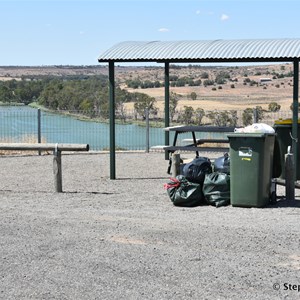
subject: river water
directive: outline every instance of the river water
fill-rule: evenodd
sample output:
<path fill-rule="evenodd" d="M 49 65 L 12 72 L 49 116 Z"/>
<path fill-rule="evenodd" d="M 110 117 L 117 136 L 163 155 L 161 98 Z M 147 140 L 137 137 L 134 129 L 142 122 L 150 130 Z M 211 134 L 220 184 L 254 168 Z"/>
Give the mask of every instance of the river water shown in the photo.
<path fill-rule="evenodd" d="M 74 116 L 52 113 L 41 111 L 41 132 L 42 142 L 55 143 L 76 143 L 89 144 L 91 150 L 109 150 L 109 124 L 90 121 L 80 120 Z M 38 136 L 38 110 L 27 106 L 0 106 L 0 142 L 37 142 Z M 115 124 L 116 148 L 120 150 L 146 150 L 146 127 L 128 123 L 124 125 Z M 160 145 L 164 145 L 164 141 L 165 133 L 163 128 L 149 128 L 149 146 Z M 197 133 L 196 138 L 221 138 L 225 136 L 221 133 Z M 191 139 L 191 133 L 183 133 L 178 140 L 179 143 L 184 144 L 183 140 L 187 138 Z M 174 132 L 170 132 L 170 143 L 173 141 Z"/>
<path fill-rule="evenodd" d="M 109 124 L 96 122 L 79 120 L 75 117 L 52 113 L 41 111 L 41 134 L 43 142 L 54 143 L 83 143 L 89 144 L 91 150 L 104 150 L 109 148 Z M 38 131 L 38 114 L 37 109 L 24 106 L 0 106 L 0 140 L 3 142 L 36 142 Z M 116 124 L 116 147 L 120 149 L 131 150 L 146 150 L 146 127 L 133 124 L 123 125 Z M 160 145 L 164 144 L 164 132 L 162 128 L 150 128 L 149 135 L 150 147 L 154 145 Z"/>

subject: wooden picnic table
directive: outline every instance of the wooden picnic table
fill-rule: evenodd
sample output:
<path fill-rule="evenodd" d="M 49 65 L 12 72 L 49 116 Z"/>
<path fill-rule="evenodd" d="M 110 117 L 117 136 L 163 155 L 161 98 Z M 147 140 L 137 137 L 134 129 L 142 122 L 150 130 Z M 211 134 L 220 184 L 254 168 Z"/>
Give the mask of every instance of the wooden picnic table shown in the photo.
<path fill-rule="evenodd" d="M 196 138 L 196 132 L 210 132 L 217 133 L 221 132 L 226 133 L 230 133 L 234 132 L 235 127 L 229 127 L 225 126 L 221 127 L 217 126 L 194 126 L 186 125 L 180 126 L 168 127 L 164 128 L 165 131 L 174 132 L 175 133 L 172 145 L 168 145 L 164 147 L 164 150 L 168 152 L 168 154 L 173 153 L 180 150 L 185 151 L 195 152 L 197 157 L 199 155 L 199 151 L 229 151 L 229 147 L 218 147 L 214 146 L 204 147 L 203 146 L 199 147 L 198 146 L 208 143 L 210 144 L 219 143 L 229 143 L 229 138 Z M 182 133 L 190 132 L 192 136 L 191 142 L 193 143 L 185 145 L 177 145 L 178 135 L 182 134 Z M 169 162 L 168 173 L 170 173 L 172 162 L 171 157 L 169 157 Z"/>

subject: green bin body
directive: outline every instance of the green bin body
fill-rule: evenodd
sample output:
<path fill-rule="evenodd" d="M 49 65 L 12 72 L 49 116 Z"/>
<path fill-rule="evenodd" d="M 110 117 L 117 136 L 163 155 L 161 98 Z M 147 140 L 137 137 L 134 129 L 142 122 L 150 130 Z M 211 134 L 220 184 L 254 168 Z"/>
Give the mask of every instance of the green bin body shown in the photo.
<path fill-rule="evenodd" d="M 275 121 L 274 127 L 276 134 L 276 146 L 274 156 L 274 167 L 276 170 L 280 170 L 280 172 L 277 172 L 276 177 L 283 179 L 285 179 L 285 155 L 287 151 L 288 146 L 292 146 L 292 140 L 291 136 L 292 130 L 292 122 L 291 118 L 286 120 L 281 120 Z M 300 143 L 296 143 L 298 144 L 297 159 L 298 165 L 294 167 L 296 167 L 296 180 L 300 180 L 300 170 L 299 166 L 300 158 Z M 300 125 L 298 122 L 298 132 L 300 132 Z"/>
<path fill-rule="evenodd" d="M 235 133 L 228 135 L 230 146 L 230 188 L 231 206 L 249 207 L 264 207 L 270 202 L 270 195 L 273 164 L 273 157 L 275 134 L 259 133 Z"/>

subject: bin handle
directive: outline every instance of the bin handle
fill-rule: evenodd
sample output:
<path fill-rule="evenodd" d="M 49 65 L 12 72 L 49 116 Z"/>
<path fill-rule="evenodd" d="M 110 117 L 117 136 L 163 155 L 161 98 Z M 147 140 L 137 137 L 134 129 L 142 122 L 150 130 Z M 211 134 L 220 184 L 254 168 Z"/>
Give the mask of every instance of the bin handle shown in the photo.
<path fill-rule="evenodd" d="M 291 132 L 289 132 L 290 134 L 291 139 L 297 143 L 298 143 L 298 138 L 295 138 L 293 137 Z"/>

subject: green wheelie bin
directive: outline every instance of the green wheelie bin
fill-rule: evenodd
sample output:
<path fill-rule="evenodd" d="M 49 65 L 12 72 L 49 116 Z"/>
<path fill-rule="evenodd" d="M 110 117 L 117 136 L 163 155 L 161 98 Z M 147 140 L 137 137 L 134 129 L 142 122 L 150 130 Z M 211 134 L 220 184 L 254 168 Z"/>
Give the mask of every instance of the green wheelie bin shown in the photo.
<path fill-rule="evenodd" d="M 271 195 L 271 186 L 273 162 L 273 157 L 275 134 L 265 133 L 234 133 L 228 135 L 230 146 L 230 190 L 231 206 L 247 207 L 264 207 L 269 203 Z"/>
<path fill-rule="evenodd" d="M 275 143 L 274 156 L 274 170 L 276 170 L 275 174 L 281 179 L 285 179 L 285 155 L 287 151 L 288 146 L 292 146 L 292 135 L 291 137 L 292 129 L 292 119 L 280 119 L 275 121 L 274 126 L 273 126 L 276 133 Z M 296 167 L 296 180 L 300 180 L 300 170 L 299 166 L 300 158 L 300 143 L 297 143 L 297 161 L 298 163 Z M 298 132 L 300 132 L 300 119 L 298 122 Z"/>

